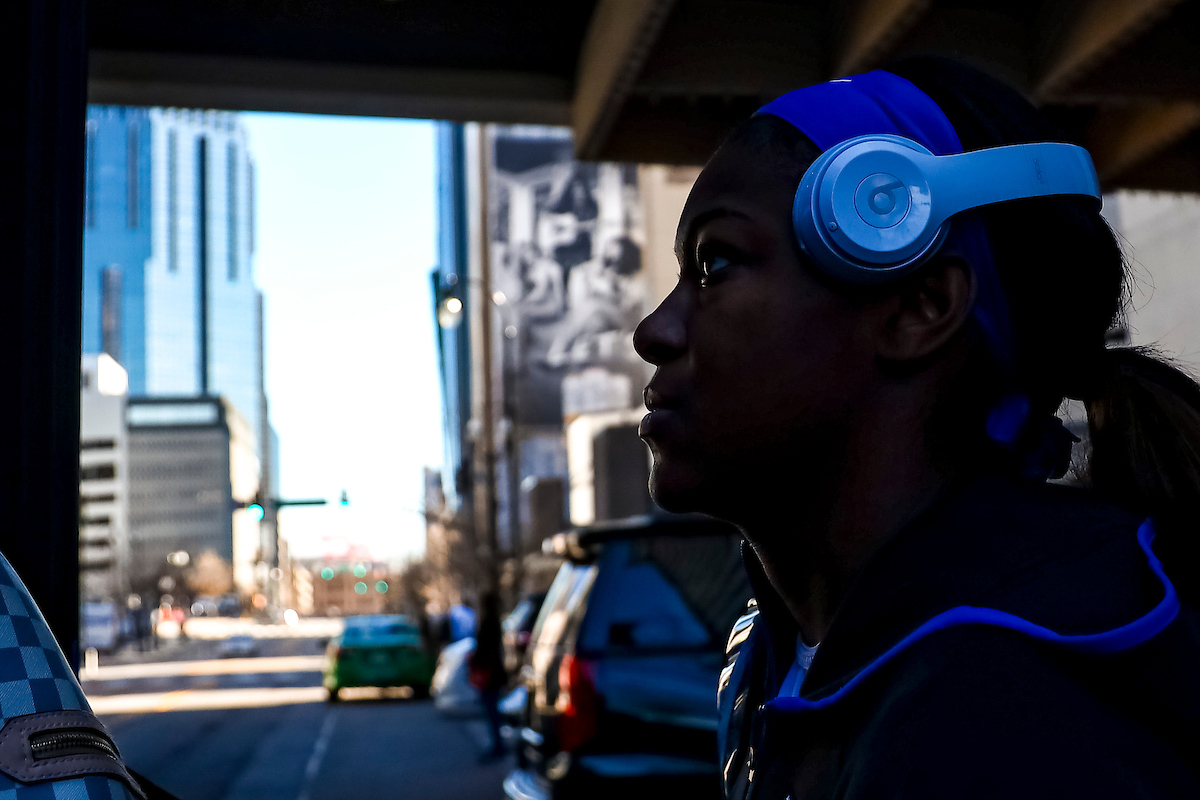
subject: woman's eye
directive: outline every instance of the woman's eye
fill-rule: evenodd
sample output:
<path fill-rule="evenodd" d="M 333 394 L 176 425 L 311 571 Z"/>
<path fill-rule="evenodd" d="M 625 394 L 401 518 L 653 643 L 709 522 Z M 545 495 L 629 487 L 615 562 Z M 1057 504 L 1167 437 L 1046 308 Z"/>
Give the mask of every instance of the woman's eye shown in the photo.
<path fill-rule="evenodd" d="M 704 276 L 708 277 L 732 263 L 730 259 L 724 256 L 718 255 L 711 255 L 701 260 L 701 270 Z"/>

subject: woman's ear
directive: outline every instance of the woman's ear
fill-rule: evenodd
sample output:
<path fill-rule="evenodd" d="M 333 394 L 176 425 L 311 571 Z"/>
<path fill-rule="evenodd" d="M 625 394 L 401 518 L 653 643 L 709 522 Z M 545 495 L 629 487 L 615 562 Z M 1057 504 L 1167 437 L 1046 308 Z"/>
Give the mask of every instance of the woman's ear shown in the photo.
<path fill-rule="evenodd" d="M 914 362 L 932 355 L 954 337 L 969 316 L 975 297 L 975 284 L 970 269 L 962 260 L 952 257 L 943 257 L 932 260 L 892 298 L 890 312 L 887 316 L 879 338 L 878 354 L 880 358 L 893 363 Z"/>

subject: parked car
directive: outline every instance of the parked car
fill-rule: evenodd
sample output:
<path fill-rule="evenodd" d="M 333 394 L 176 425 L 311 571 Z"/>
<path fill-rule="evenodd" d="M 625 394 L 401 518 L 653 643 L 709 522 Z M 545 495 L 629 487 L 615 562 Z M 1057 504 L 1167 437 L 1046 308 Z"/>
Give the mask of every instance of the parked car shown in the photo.
<path fill-rule="evenodd" d="M 217 602 L 213 597 L 205 595 L 196 596 L 191 606 L 191 613 L 193 617 L 201 617 L 203 616 L 214 617 L 219 615 Z"/>
<path fill-rule="evenodd" d="M 416 625 L 402 615 L 347 617 L 343 633 L 333 638 L 327 648 L 327 660 L 324 672 L 324 684 L 331 702 L 338 701 L 341 688 L 365 686 L 376 687 L 409 686 L 418 697 L 427 694 L 432 680 L 434 663 Z"/>
<path fill-rule="evenodd" d="M 505 793 L 514 800 L 656 796 L 719 797 L 715 695 L 727 633 L 745 606 L 751 591 L 740 560 L 739 535 L 732 527 L 704 517 L 667 515 L 636 518 L 577 530 L 548 539 L 546 549 L 566 557 L 538 615 L 523 676 L 528 693 L 524 724 L 518 733 L 517 766 L 504 781 Z"/>
<path fill-rule="evenodd" d="M 505 618 L 502 624 L 505 664 L 506 669 L 511 673 L 515 673 L 523 662 L 537 617 L 546 595 L 544 592 L 526 594 Z"/>
<path fill-rule="evenodd" d="M 475 637 L 466 637 L 447 645 L 438 656 L 436 668 L 431 685 L 431 691 L 436 709 L 451 715 L 472 715 L 483 712 L 478 690 L 469 683 L 468 676 L 469 660 L 475 649 Z"/>
<path fill-rule="evenodd" d="M 236 617 L 241 615 L 242 609 L 241 603 L 237 595 L 230 593 L 221 596 L 217 602 L 217 612 L 219 616 L 226 617 Z"/>
<path fill-rule="evenodd" d="M 239 634 L 228 637 L 222 641 L 219 647 L 219 656 L 223 658 L 230 657 L 251 657 L 258 654 L 258 646 L 256 641 L 251 635 Z"/>

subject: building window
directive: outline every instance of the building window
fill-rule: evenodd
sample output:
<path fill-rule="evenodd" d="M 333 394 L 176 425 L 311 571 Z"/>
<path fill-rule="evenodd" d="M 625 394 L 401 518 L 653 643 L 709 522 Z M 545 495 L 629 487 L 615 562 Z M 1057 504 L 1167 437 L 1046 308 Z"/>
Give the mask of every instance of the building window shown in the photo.
<path fill-rule="evenodd" d="M 209 160 L 208 141 L 206 137 L 201 136 L 196 139 L 196 157 L 197 161 L 196 176 L 197 187 L 196 202 L 197 287 L 198 297 L 197 309 L 198 333 L 198 382 L 201 395 L 208 395 L 208 368 L 209 352 L 208 329 L 208 266 L 208 168 Z"/>
<path fill-rule="evenodd" d="M 116 468 L 115 464 L 98 464 L 80 468 L 80 479 L 85 481 L 90 480 L 112 479 L 116 477 Z"/>
<path fill-rule="evenodd" d="M 178 272 L 178 218 L 177 197 L 178 193 L 177 136 L 177 131 L 173 128 L 168 131 L 167 144 L 167 246 L 167 267 L 169 272 Z"/>
<path fill-rule="evenodd" d="M 116 498 L 115 494 L 100 494 L 96 495 L 87 495 L 81 496 L 80 500 L 82 504 L 97 503 L 106 503 L 115 502 Z"/>
<path fill-rule="evenodd" d="M 80 450 L 88 450 L 111 449 L 116 448 L 116 441 L 113 439 L 90 439 L 81 441 Z"/>
<path fill-rule="evenodd" d="M 235 143 L 231 142 L 227 146 L 227 179 L 226 183 L 227 193 L 227 276 L 229 281 L 236 281 L 238 277 L 238 231 L 237 196 L 238 178 L 237 149 Z"/>
<path fill-rule="evenodd" d="M 118 362 L 122 362 L 122 271 L 119 265 L 114 264 L 104 268 L 101 274 L 101 349 Z"/>
<path fill-rule="evenodd" d="M 139 180 L 139 127 L 136 119 L 130 122 L 127 127 L 126 148 L 126 159 L 127 173 L 126 177 L 127 227 L 131 229 L 139 228 L 139 195 L 140 191 Z"/>
<path fill-rule="evenodd" d="M 253 161 L 247 160 L 247 200 L 248 226 L 248 250 L 252 255 L 255 251 L 256 244 L 255 215 L 255 170 Z"/>
<path fill-rule="evenodd" d="M 98 126 L 96 120 L 90 120 L 86 124 L 85 139 L 85 226 L 93 229 L 96 225 L 96 163 L 96 140 Z"/>
<path fill-rule="evenodd" d="M 81 523 L 85 526 L 111 526 L 111 516 L 96 516 L 98 517 L 83 518 Z"/>

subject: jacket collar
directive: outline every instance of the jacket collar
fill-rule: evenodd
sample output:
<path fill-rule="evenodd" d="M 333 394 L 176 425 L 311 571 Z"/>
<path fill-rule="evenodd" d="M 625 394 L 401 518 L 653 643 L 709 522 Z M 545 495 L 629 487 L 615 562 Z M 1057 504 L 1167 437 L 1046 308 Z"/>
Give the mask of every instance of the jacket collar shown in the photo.
<path fill-rule="evenodd" d="M 802 697 L 816 699 L 830 695 L 928 620 L 951 608 L 966 606 L 993 608 L 1066 634 L 1081 634 L 1112 629 L 1146 613 L 1154 601 L 1145 601 L 1146 558 L 1135 537 L 1141 519 L 1099 501 L 1086 491 L 1055 486 L 1019 484 L 999 479 L 988 479 L 949 491 L 938 503 L 878 548 L 852 583 L 836 613 L 805 681 Z M 759 605 L 769 654 L 766 692 L 773 697 L 792 657 L 796 626 L 778 594 L 772 589 L 752 548 L 742 550 Z"/>

